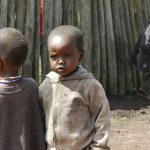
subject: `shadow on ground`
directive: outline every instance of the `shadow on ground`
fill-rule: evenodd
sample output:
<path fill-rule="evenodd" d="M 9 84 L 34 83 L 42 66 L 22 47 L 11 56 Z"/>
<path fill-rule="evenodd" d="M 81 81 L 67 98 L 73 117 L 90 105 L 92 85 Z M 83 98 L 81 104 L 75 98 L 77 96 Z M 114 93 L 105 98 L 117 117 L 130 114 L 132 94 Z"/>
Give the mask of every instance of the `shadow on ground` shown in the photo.
<path fill-rule="evenodd" d="M 140 96 L 136 95 L 128 95 L 126 96 L 107 96 L 108 99 L 110 104 L 110 109 L 113 110 L 118 110 L 116 109 L 123 110 L 140 110 L 141 108 L 145 108 L 150 107 L 150 100 L 148 100 Z"/>

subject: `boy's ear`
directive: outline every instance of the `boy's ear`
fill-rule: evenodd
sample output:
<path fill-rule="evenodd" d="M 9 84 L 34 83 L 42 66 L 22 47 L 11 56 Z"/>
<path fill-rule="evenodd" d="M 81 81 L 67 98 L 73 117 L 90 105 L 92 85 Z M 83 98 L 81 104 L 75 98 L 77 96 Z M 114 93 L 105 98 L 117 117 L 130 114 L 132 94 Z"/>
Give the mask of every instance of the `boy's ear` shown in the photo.
<path fill-rule="evenodd" d="M 4 60 L 0 59 L 0 72 L 3 68 L 3 61 Z"/>
<path fill-rule="evenodd" d="M 79 61 L 81 61 L 83 59 L 84 53 L 84 48 L 81 52 Z"/>

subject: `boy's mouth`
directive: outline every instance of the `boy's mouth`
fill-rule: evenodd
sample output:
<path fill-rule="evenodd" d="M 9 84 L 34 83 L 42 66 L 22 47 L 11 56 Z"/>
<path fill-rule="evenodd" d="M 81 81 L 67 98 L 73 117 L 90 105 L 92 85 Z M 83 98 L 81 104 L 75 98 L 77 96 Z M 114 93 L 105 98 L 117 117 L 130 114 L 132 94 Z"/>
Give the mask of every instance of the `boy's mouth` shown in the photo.
<path fill-rule="evenodd" d="M 65 66 L 61 66 L 63 65 L 57 67 L 58 72 L 59 71 L 63 71 L 65 68 Z"/>

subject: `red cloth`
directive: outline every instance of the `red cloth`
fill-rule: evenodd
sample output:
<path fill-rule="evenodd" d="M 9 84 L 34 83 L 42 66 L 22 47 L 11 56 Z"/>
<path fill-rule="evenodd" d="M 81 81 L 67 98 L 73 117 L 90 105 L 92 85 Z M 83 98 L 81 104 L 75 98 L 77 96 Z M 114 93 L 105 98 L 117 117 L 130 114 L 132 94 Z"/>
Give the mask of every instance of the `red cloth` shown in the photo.
<path fill-rule="evenodd" d="M 40 0 L 40 37 L 44 36 L 43 22 L 44 8 L 44 0 Z"/>

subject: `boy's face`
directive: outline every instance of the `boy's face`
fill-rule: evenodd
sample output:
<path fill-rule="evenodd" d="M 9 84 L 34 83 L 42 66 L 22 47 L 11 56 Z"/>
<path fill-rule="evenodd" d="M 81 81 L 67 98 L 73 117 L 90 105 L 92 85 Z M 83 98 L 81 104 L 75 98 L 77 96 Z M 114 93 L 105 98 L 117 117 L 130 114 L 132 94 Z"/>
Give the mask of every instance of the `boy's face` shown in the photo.
<path fill-rule="evenodd" d="M 48 44 L 48 49 L 50 58 L 50 62 L 51 70 L 57 72 L 60 76 L 64 77 L 75 71 L 80 60 L 82 54 L 77 48 L 76 43 L 75 45 L 75 40 L 71 37 L 67 36 L 63 37 L 59 36 L 54 36 L 53 38 L 49 39 Z"/>

